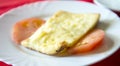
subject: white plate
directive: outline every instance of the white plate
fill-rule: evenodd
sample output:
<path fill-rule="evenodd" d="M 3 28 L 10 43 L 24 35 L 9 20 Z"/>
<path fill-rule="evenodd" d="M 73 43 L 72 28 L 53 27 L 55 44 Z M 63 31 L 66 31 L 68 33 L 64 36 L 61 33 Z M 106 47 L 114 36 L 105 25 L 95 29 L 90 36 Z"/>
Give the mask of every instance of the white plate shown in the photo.
<path fill-rule="evenodd" d="M 94 2 L 98 5 L 103 6 L 116 11 L 120 11 L 120 0 L 94 0 Z"/>
<path fill-rule="evenodd" d="M 22 6 L 18 8 L 16 8 L 6 13 L 1 16 L 0 17 L 0 60 L 1 60 L 14 65 L 15 66 L 77 66 L 86 65 L 98 62 L 99 61 L 104 59 L 114 53 L 120 46 L 120 41 L 119 43 L 120 37 L 120 29 L 119 31 L 120 25 L 120 21 L 119 19 L 115 14 L 110 11 L 106 9 L 89 3 L 73 1 L 56 1 L 52 2 L 48 2 L 50 3 L 44 2 L 39 2 L 27 5 Z M 12 27 L 15 23 L 16 22 L 23 19 L 31 17 L 38 17 L 45 18 L 45 19 L 51 16 L 54 12 L 58 11 L 59 10 L 63 10 L 76 13 L 89 13 L 87 12 L 96 13 L 100 13 L 101 15 L 100 21 L 98 27 L 104 30 L 106 34 L 105 41 L 102 46 L 101 46 L 97 49 L 91 52 L 85 54 L 81 54 L 78 56 L 58 57 L 56 57 L 43 54 L 32 51 L 28 49 L 22 47 L 18 45 L 15 45 L 11 40 L 11 29 Z M 41 9 L 40 6 L 43 5 L 45 4 L 43 3 L 47 3 L 45 8 Z"/>

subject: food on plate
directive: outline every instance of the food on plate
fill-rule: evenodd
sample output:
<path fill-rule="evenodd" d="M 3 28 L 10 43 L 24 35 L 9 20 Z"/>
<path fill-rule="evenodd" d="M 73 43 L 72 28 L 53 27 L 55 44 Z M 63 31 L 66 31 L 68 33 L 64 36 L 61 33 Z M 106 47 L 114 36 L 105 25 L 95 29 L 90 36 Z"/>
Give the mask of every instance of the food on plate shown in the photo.
<path fill-rule="evenodd" d="M 21 44 L 23 46 L 40 52 L 43 53 L 51 55 L 58 54 L 62 52 L 67 50 L 70 47 L 74 46 L 79 40 L 80 39 L 94 27 L 97 23 L 99 19 L 100 15 L 97 13 L 93 13 L 77 14 L 64 11 L 59 11 L 53 15 L 50 19 L 46 21 L 46 23 L 37 30 L 36 30 L 34 34 L 33 34 L 28 38 L 22 41 Z"/>
<path fill-rule="evenodd" d="M 16 44 L 20 44 L 21 41 L 28 38 L 29 37 L 43 24 L 44 24 L 45 21 L 42 19 L 37 18 L 33 17 L 35 18 L 31 18 L 23 20 L 18 22 L 13 26 L 12 33 L 12 39 Z"/>
<path fill-rule="evenodd" d="M 68 49 L 68 53 L 73 54 L 77 54 L 87 52 L 92 50 L 96 47 L 97 47 L 101 44 L 103 44 L 101 42 L 103 41 L 104 37 L 105 34 L 103 30 L 99 29 L 93 29 L 93 30 L 87 33 L 76 45 Z"/>

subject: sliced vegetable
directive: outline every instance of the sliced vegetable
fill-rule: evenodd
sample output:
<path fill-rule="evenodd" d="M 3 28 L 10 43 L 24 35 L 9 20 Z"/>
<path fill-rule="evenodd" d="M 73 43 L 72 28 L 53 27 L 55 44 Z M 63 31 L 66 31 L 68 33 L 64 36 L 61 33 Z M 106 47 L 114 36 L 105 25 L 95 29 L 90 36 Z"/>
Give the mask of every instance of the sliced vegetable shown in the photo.
<path fill-rule="evenodd" d="M 27 38 L 33 34 L 41 25 L 45 23 L 46 22 L 42 19 L 36 18 L 29 18 L 18 22 L 13 26 L 12 33 L 12 39 L 15 43 L 20 44 L 21 41 Z"/>
<path fill-rule="evenodd" d="M 94 49 L 96 47 L 100 45 L 104 38 L 104 34 L 105 34 L 103 30 L 99 29 L 94 29 L 94 30 L 90 32 L 86 35 L 84 36 L 86 37 L 82 37 L 84 38 L 80 40 L 75 46 L 72 47 L 67 51 L 71 54 L 76 54 L 90 51 Z"/>

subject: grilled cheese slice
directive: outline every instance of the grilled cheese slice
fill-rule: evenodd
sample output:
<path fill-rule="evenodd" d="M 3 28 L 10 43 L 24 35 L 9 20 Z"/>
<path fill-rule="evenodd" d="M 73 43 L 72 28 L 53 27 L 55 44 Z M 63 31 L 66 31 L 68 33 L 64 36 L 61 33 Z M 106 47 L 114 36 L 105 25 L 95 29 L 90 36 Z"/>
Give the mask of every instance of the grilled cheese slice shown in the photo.
<path fill-rule="evenodd" d="M 96 13 L 94 14 L 95 13 L 85 14 L 77 14 L 64 11 L 59 11 L 53 15 L 46 23 L 35 32 L 32 36 L 27 39 L 22 41 L 21 44 L 24 46 L 40 52 L 43 53 L 51 55 L 56 54 L 61 52 L 69 47 L 73 46 L 79 39 L 83 36 L 91 29 L 95 26 L 99 19 L 100 15 Z"/>

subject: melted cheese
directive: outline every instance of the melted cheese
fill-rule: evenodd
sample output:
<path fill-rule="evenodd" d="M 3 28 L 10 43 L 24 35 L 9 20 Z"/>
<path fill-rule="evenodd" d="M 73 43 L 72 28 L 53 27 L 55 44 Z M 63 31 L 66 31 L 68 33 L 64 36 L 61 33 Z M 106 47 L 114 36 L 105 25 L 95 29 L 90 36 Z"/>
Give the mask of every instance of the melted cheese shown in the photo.
<path fill-rule="evenodd" d="M 22 45 L 24 46 L 40 52 L 47 54 L 55 54 L 59 52 L 60 52 L 66 48 L 73 46 L 80 38 L 88 32 L 91 28 L 95 26 L 99 18 L 99 14 L 76 14 L 63 11 L 60 11 L 58 12 L 54 15 L 40 28 L 30 37 L 27 39 L 23 41 L 22 40 Z"/>

